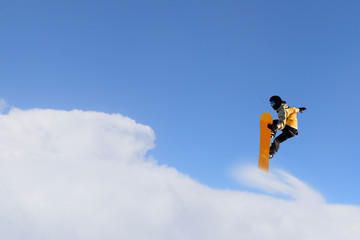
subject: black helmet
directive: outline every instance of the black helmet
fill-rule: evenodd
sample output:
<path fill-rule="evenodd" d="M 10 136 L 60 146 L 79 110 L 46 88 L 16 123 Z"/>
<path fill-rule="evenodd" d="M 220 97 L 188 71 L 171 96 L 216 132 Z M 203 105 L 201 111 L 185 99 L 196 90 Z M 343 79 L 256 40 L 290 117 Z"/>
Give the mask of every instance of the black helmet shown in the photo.
<path fill-rule="evenodd" d="M 273 95 L 275 96 L 273 96 L 269 99 L 270 103 L 274 110 L 280 109 L 278 108 L 280 107 L 282 103 L 286 103 L 286 102 L 282 100 L 279 96 Z"/>

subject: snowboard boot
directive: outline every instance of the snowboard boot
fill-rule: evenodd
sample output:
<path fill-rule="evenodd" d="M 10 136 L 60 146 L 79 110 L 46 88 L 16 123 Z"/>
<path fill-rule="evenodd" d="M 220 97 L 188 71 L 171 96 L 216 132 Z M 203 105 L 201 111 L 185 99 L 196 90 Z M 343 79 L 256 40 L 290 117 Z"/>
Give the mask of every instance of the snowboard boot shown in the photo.
<path fill-rule="evenodd" d="M 270 148 L 269 155 L 269 159 L 272 159 L 274 156 L 276 152 L 275 153 L 274 149 Z"/>

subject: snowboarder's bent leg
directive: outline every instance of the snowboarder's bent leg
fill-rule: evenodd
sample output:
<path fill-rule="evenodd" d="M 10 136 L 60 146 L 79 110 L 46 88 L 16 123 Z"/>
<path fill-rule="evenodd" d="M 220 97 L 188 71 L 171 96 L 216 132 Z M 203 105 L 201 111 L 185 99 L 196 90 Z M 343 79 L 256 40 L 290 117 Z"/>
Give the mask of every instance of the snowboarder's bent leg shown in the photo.
<path fill-rule="evenodd" d="M 271 143 L 270 152 L 269 154 L 272 158 L 274 156 L 277 151 L 278 151 L 280 147 L 280 143 L 284 142 L 284 141 L 297 135 L 297 130 L 290 127 L 291 126 L 286 126 L 283 130 L 283 131 L 279 136 L 275 138 L 272 144 Z"/>

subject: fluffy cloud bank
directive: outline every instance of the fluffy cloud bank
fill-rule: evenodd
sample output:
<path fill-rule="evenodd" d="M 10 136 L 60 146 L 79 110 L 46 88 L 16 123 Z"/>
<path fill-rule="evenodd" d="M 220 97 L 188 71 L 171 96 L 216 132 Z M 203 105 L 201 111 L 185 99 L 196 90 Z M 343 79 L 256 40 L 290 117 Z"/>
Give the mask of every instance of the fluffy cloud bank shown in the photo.
<path fill-rule="evenodd" d="M 173 168 L 161 166 L 145 156 L 148 150 L 154 147 L 155 134 L 150 127 L 144 126 L 119 114 L 108 114 L 96 112 L 43 110 L 38 109 L 26 110 L 12 109 L 7 115 L 0 115 L 0 232 L 3 239 L 102 239 L 163 240 L 205 239 L 209 240 L 228 239 L 317 239 L 360 239 L 360 208 L 356 206 L 336 205 L 327 204 L 321 195 L 299 180 L 284 172 L 279 171 L 266 175 L 250 167 L 235 169 L 234 174 L 239 181 L 264 190 L 289 196 L 290 200 L 273 197 L 265 194 L 212 189 L 197 182 Z"/>

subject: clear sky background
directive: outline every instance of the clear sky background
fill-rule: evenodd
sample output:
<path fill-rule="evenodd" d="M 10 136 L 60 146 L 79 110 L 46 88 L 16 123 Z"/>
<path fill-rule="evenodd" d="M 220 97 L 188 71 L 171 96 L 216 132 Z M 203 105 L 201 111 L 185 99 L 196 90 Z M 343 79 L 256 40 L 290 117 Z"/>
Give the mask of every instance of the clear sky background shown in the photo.
<path fill-rule="evenodd" d="M 279 95 L 292 107 L 307 107 L 307 111 L 299 115 L 299 136 L 282 144 L 278 153 L 270 163 L 270 169 L 283 169 L 305 182 L 321 193 L 327 202 L 360 205 L 360 164 L 358 150 L 360 131 L 356 124 L 360 116 L 360 67 L 360 3 L 356 1 L 138 1 L 8 1 L 0 1 L 0 96 L 9 106 L 22 109 L 45 108 L 64 110 L 78 109 L 121 114 L 151 127 L 156 135 L 156 147 L 149 153 L 162 165 L 168 165 L 212 188 L 240 190 L 247 189 L 231 178 L 231 169 L 238 165 L 257 165 L 259 142 L 259 117 L 265 111 L 277 116 L 267 100 L 273 95 Z"/>

